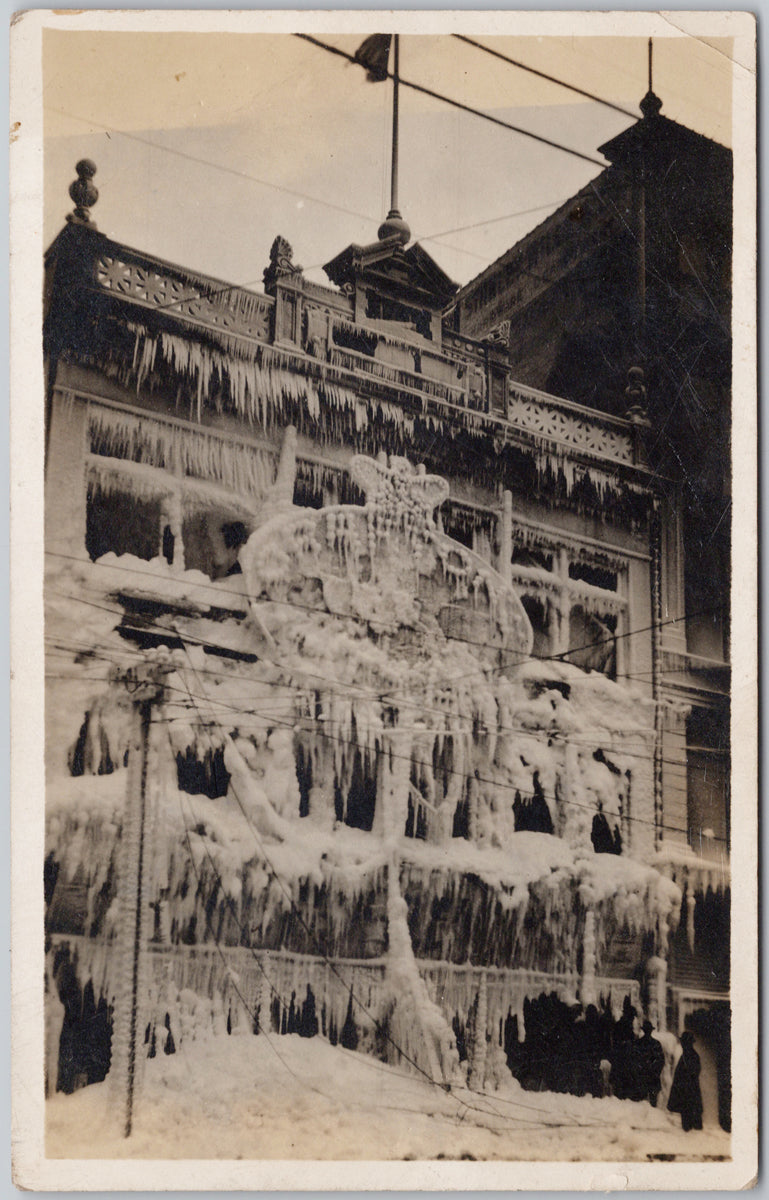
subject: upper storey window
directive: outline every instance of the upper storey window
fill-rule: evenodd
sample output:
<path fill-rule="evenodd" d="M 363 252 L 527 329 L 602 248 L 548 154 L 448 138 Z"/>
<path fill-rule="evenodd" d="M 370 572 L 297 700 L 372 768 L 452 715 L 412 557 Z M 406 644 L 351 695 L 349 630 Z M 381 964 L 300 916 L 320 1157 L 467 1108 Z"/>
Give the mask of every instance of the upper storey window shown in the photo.
<path fill-rule="evenodd" d="M 161 556 L 173 567 L 199 570 L 215 580 L 238 571 L 238 549 L 247 540 L 258 506 L 275 473 L 275 456 L 261 447 L 172 419 L 94 403 L 88 408 L 87 494 L 86 503 L 86 549 L 93 560 L 107 553 L 130 554 L 148 560 Z"/>
<path fill-rule="evenodd" d="M 622 558 L 582 545 L 559 545 L 553 535 L 528 534 L 521 530 L 512 554 L 512 577 L 534 631 L 533 657 L 561 657 L 582 669 L 599 671 L 613 679 L 621 672 L 622 635 L 628 619 L 627 582 L 627 565 Z"/>
<path fill-rule="evenodd" d="M 429 310 L 424 310 L 408 305 L 389 297 L 369 291 L 367 295 L 366 317 L 370 320 L 390 322 L 402 325 L 408 330 L 416 333 L 427 340 L 432 340 L 431 317 Z"/>

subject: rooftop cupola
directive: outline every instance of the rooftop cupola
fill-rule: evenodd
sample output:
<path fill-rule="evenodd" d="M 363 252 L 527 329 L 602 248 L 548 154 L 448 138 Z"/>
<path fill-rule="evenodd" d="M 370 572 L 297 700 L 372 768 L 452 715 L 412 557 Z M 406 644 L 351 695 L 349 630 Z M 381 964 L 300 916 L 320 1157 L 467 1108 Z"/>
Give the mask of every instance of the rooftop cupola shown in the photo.
<path fill-rule="evenodd" d="M 440 347 L 442 312 L 457 292 L 457 287 L 425 251 L 417 244 L 409 246 L 412 231 L 399 210 L 398 195 L 399 35 L 376 34 L 366 39 L 355 54 L 355 61 L 366 68 L 371 83 L 393 79 L 392 157 L 390 210 L 376 233 L 378 240 L 368 245 L 352 244 L 323 267 L 330 280 L 353 298 L 355 323 L 374 324 L 383 332 L 432 342 Z M 389 71 L 390 44 L 393 48 L 393 72 Z"/>

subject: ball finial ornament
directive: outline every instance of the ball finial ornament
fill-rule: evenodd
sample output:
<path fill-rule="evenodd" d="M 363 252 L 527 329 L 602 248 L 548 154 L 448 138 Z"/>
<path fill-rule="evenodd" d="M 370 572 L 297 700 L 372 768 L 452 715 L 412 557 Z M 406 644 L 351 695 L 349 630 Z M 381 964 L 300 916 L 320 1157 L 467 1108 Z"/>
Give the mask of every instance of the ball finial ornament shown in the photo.
<path fill-rule="evenodd" d="M 397 209 L 391 209 L 378 231 L 378 240 L 385 240 L 390 237 L 397 235 L 404 246 L 409 242 L 411 235 L 410 228 Z"/>
<path fill-rule="evenodd" d="M 98 190 L 92 181 L 97 169 L 92 160 L 88 159 L 81 159 L 76 165 L 77 179 L 69 186 L 69 194 L 76 206 L 73 212 L 67 216 L 67 220 L 74 223 L 87 224 L 93 226 L 89 210 L 97 202 L 99 194 Z"/>

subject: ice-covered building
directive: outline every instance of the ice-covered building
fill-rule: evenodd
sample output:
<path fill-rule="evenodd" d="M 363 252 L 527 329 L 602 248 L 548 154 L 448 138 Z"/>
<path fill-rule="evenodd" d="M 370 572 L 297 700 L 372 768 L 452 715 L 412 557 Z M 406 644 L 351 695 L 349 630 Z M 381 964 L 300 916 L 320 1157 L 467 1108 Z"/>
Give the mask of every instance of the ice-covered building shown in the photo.
<path fill-rule="evenodd" d="M 532 1002 L 543 995 L 620 1014 L 626 997 L 662 1029 L 668 1018 L 667 960 L 687 871 L 705 887 L 723 882 L 723 865 L 691 854 L 686 828 L 666 811 L 666 780 L 679 766 L 662 751 L 668 703 L 661 691 L 663 601 L 679 567 L 644 448 L 648 425 L 637 403 L 625 420 L 516 383 L 505 346 L 456 333 L 442 318 L 457 289 L 422 248 L 385 225 L 373 246 L 351 246 L 326 266 L 331 287 L 307 281 L 284 240 L 274 239 L 262 294 L 194 274 L 102 236 L 91 221 L 93 167 L 79 163 L 75 213 L 50 248 L 46 262 L 47 437 L 46 442 L 47 837 L 49 1085 L 70 1088 L 105 1074 L 113 1009 L 132 975 L 148 1052 L 201 1031 L 300 1030 L 416 1064 L 434 1079 L 449 1080 L 466 1055 L 477 1083 L 516 1060 Z M 115 1027 L 112 1060 L 125 1052 L 125 1031 Z"/>

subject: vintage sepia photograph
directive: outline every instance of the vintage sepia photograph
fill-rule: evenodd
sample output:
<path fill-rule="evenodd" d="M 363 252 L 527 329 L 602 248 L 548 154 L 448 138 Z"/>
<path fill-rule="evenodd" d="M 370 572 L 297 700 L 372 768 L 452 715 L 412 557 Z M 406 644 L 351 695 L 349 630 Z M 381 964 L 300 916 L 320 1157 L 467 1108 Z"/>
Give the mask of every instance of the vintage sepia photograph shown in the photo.
<path fill-rule="evenodd" d="M 14 28 L 14 175 L 15 291 L 13 471 L 43 493 L 26 510 L 14 490 L 16 554 L 16 672 L 39 649 L 14 705 L 14 975 L 35 1020 L 15 1047 L 17 1183 L 40 1187 L 302 1187 L 628 1187 L 747 1187 L 756 1170 L 756 717 L 755 20 L 747 14 L 26 12 Z M 17 589 L 38 577 L 43 601 Z"/>

